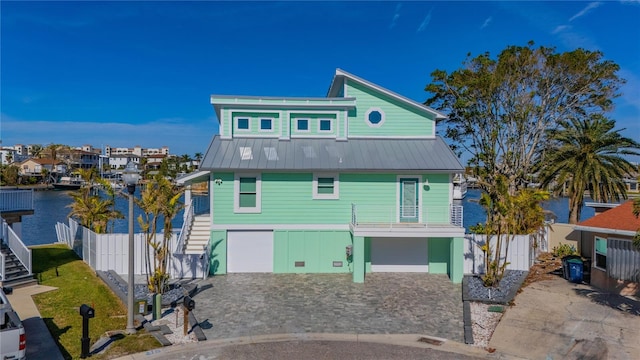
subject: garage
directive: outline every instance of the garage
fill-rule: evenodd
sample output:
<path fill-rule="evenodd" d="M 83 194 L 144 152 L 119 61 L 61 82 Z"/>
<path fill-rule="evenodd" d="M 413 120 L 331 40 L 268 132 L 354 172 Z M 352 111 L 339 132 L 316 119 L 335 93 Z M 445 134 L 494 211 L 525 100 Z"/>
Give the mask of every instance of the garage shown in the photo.
<path fill-rule="evenodd" d="M 273 272 L 273 231 L 227 231 L 227 272 L 232 273 L 269 273 Z"/>
<path fill-rule="evenodd" d="M 424 238 L 371 238 L 371 272 L 428 272 L 428 241 Z"/>

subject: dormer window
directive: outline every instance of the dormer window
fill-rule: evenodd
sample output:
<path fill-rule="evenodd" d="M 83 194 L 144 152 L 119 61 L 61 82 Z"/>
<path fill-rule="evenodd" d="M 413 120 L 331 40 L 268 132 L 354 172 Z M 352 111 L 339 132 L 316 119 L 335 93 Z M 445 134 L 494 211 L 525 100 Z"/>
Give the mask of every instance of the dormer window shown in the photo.
<path fill-rule="evenodd" d="M 273 129 L 273 119 L 269 118 L 261 118 L 260 121 L 260 130 L 263 131 L 272 131 Z"/>
<path fill-rule="evenodd" d="M 297 119 L 296 122 L 296 131 L 303 132 L 307 132 L 310 130 L 309 125 L 309 119 Z"/>
<path fill-rule="evenodd" d="M 319 132 L 331 132 L 332 130 L 332 120 L 330 119 L 320 119 L 318 124 L 318 128 Z"/>
<path fill-rule="evenodd" d="M 236 118 L 236 128 L 239 130 L 250 130 L 250 119 L 245 117 L 240 117 L 242 118 Z"/>

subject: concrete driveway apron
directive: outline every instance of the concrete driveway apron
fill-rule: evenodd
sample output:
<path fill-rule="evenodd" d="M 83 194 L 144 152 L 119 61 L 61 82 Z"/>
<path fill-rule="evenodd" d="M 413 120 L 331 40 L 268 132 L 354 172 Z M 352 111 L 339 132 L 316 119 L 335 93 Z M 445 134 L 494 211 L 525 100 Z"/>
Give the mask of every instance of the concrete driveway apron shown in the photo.
<path fill-rule="evenodd" d="M 194 298 L 196 305 L 195 314 L 208 339 L 219 339 L 272 334 L 335 333 L 366 334 L 422 334 L 463 342 L 463 312 L 460 284 L 453 284 L 446 275 L 403 273 L 368 274 L 364 284 L 353 283 L 350 274 L 230 274 L 212 277 L 200 283 L 201 290 Z"/>

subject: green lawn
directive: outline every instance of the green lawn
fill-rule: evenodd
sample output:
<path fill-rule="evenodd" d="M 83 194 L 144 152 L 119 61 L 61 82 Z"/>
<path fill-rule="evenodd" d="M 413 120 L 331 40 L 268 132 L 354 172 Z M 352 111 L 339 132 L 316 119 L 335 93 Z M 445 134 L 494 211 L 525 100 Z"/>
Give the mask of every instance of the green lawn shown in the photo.
<path fill-rule="evenodd" d="M 121 330 L 126 329 L 126 307 L 114 293 L 99 279 L 91 268 L 76 256 L 76 254 L 65 245 L 32 246 L 32 256 L 33 272 L 39 276 L 40 284 L 59 288 L 57 290 L 36 295 L 34 300 L 44 320 L 66 359 L 79 359 L 81 350 L 82 318 L 79 314 L 79 308 L 83 303 L 95 308 L 95 317 L 89 320 L 89 334 L 92 344 L 108 331 Z M 95 359 L 106 359 L 118 357 L 130 353 L 141 352 L 161 346 L 152 336 L 142 331 L 135 335 L 121 337 L 104 355 L 91 357 Z"/>

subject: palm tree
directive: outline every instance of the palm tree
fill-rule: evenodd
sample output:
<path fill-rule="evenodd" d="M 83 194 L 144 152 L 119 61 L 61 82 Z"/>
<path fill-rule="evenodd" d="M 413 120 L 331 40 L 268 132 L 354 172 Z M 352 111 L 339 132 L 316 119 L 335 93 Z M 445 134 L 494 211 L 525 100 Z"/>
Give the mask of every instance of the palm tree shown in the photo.
<path fill-rule="evenodd" d="M 569 223 L 574 224 L 580 220 L 585 190 L 589 190 L 592 200 L 600 202 L 620 201 L 627 198 L 626 187 L 622 180 L 624 176 L 633 170 L 633 165 L 623 156 L 640 155 L 636 150 L 640 149 L 640 144 L 629 138 L 624 137 L 619 133 L 625 129 L 614 130 L 615 121 L 607 118 L 600 114 L 595 114 L 582 119 L 573 118 L 569 120 L 559 122 L 560 128 L 549 131 L 550 147 L 546 151 L 541 163 L 541 186 L 545 187 L 553 185 L 555 192 L 566 185 L 569 199 Z"/>
<path fill-rule="evenodd" d="M 7 160 L 7 164 L 11 164 L 13 161 L 13 154 L 12 152 L 8 152 L 6 156 L 5 157 L 6 162 Z"/>
<path fill-rule="evenodd" d="M 110 183 L 102 179 L 97 179 L 95 167 L 88 169 L 79 169 L 78 173 L 85 182 L 86 185 L 77 191 L 70 193 L 73 201 L 69 206 L 71 210 L 68 216 L 79 218 L 81 224 L 97 233 L 105 233 L 108 229 L 109 222 L 116 219 L 124 218 L 123 214 L 115 209 L 115 193 Z M 93 191 L 95 181 L 101 184 L 108 197 L 105 199 L 99 194 Z"/>
<path fill-rule="evenodd" d="M 139 200 L 136 201 L 139 207 L 143 210 L 143 215 L 138 216 L 138 221 L 142 229 L 146 236 L 147 245 L 153 250 L 154 256 L 153 269 L 150 269 L 151 277 L 147 279 L 149 288 L 152 292 L 163 293 L 166 288 L 167 282 L 169 278 L 168 273 L 169 248 L 172 235 L 172 222 L 175 217 L 184 206 L 179 200 L 184 190 L 175 186 L 162 175 L 156 175 L 152 182 L 148 183 Z M 155 238 L 158 221 L 161 216 L 163 219 L 163 238 L 160 242 Z M 150 259 L 147 258 L 147 266 L 149 271 Z"/>
<path fill-rule="evenodd" d="M 34 158 L 39 158 L 41 157 L 43 152 L 43 148 L 41 145 L 37 144 L 31 146 L 31 150 L 30 155 Z"/>

